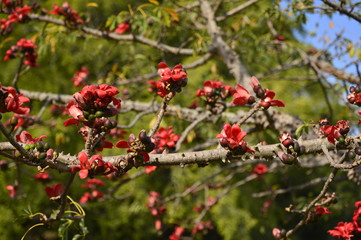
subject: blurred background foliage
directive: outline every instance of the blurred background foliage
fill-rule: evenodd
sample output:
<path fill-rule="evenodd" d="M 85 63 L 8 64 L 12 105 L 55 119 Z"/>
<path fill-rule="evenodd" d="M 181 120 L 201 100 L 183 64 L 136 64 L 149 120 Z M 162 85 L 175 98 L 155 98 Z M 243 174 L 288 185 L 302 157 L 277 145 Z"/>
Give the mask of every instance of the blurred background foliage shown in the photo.
<path fill-rule="evenodd" d="M 17 24 L 10 35 L 1 36 L 0 53 L 3 58 L 7 49 L 21 38 L 33 39 L 38 46 L 38 68 L 33 68 L 19 79 L 20 89 L 66 94 L 72 94 L 78 90 L 71 80 L 75 72 L 85 65 L 90 72 L 89 81 L 93 84 L 112 83 L 156 71 L 158 62 L 164 61 L 169 65 L 192 63 L 198 56 L 183 57 L 164 53 L 143 44 L 95 38 L 78 31 L 72 31 L 60 26 L 33 21 L 23 24 Z M 122 186 L 114 195 L 119 196 L 129 194 L 128 198 L 121 200 L 109 199 L 84 205 L 86 213 L 85 224 L 73 223 L 63 235 L 65 239 L 71 239 L 77 234 L 88 231 L 87 239 L 166 239 L 173 231 L 173 226 L 180 225 L 191 230 L 190 220 L 198 216 L 192 209 L 220 191 L 212 188 L 169 203 L 163 221 L 170 226 L 163 236 L 158 236 L 154 228 L 154 219 L 145 206 L 150 191 L 156 191 L 166 196 L 183 191 L 197 181 L 205 178 L 225 164 L 221 163 L 201 168 L 196 166 L 161 168 L 150 174 L 136 179 Z M 207 236 L 197 236 L 197 239 L 273 239 L 271 232 L 274 227 L 293 227 L 300 217 L 283 210 L 291 203 L 301 206 L 314 197 L 320 189 L 320 185 L 275 197 L 253 198 L 252 193 L 282 188 L 303 183 L 317 175 L 324 176 L 330 172 L 329 168 L 301 168 L 285 166 L 282 170 L 275 172 L 233 190 L 219 201 L 205 218 L 212 221 L 214 228 Z M 159 1 L 159 6 L 152 1 L 101 1 L 69 0 L 70 7 L 78 11 L 89 27 L 111 31 L 121 22 L 129 20 L 132 26 L 132 32 L 172 46 L 179 46 L 186 42 L 201 55 L 211 42 L 206 30 L 202 31 L 194 28 L 193 20 L 200 17 L 195 12 L 173 12 L 178 8 L 194 1 Z M 294 31 L 302 31 L 302 17 L 292 18 L 280 12 L 277 1 L 260 1 L 238 14 L 224 21 L 220 25 L 229 42 L 240 55 L 252 75 L 262 74 L 276 67 L 295 53 L 291 48 L 280 51 L 272 42 L 274 38 L 266 27 L 266 21 L 271 20 L 289 44 L 306 50 L 311 47 L 294 38 Z M 21 172 L 20 196 L 14 200 L 9 197 L 4 186 L 13 183 L 18 173 L 13 168 L 0 174 L 0 235 L 2 239 L 20 239 L 27 229 L 37 223 L 37 219 L 29 220 L 29 215 L 39 212 L 49 214 L 58 206 L 49 200 L 44 190 L 44 185 L 34 181 L 35 168 L 23 166 Z M 260 79 L 263 86 L 276 91 L 276 98 L 284 100 L 287 106 L 282 111 L 297 116 L 305 122 L 315 121 L 326 116 L 331 117 L 320 84 L 313 80 L 314 73 L 308 69 L 292 69 Z M 304 227 L 291 239 L 326 239 L 326 231 L 344 219 L 349 219 L 353 210 L 353 203 L 360 194 L 359 188 L 352 182 L 333 184 L 330 190 L 342 192 L 339 203 L 331 208 L 332 215 L 323 216 L 316 224 Z M 196 99 L 195 92 L 202 87 L 205 80 L 217 79 L 235 87 L 235 81 L 220 57 L 215 57 L 201 67 L 188 70 L 189 81 L 187 87 L 172 100 L 171 104 L 187 107 Z M 62 116 L 55 120 L 47 110 L 43 118 L 45 125 L 40 127 L 35 125 L 27 130 L 35 137 L 45 134 L 52 146 L 66 153 L 76 154 L 83 149 L 83 141 L 75 126 L 63 127 L 62 123 L 68 117 Z M 216 136 L 226 119 L 221 119 L 214 123 L 202 123 L 193 131 L 193 135 L 185 146 L 189 147 Z M 128 91 L 130 100 L 149 102 L 155 97 L 147 91 L 148 86 L 145 82 L 119 86 L 120 92 Z M 35 228 L 28 233 L 26 239 L 59 239 L 57 231 L 60 225 L 65 226 L 68 221 Z M 0 61 L 0 81 L 5 86 L 10 86 L 18 65 L 18 58 L 7 62 Z M 278 142 L 279 133 L 269 130 L 251 134 L 245 139 L 254 145 L 263 140 L 270 144 Z M 331 101 L 334 119 L 352 119 L 346 108 L 337 101 Z M 188 124 L 173 117 L 166 117 L 161 126 L 172 126 L 179 135 Z M 127 133 L 137 133 L 142 129 L 149 129 L 153 115 L 146 115 Z M 74 185 L 70 188 L 70 196 L 78 201 L 85 191 L 80 185 L 85 182 L 76 177 Z M 247 166 L 226 184 L 231 184 L 251 174 L 253 166 Z M 119 114 L 119 124 L 123 125 L 131 122 L 136 113 Z M 51 169 L 52 183 L 65 182 L 66 176 Z M 225 1 L 218 11 L 223 12 L 245 1 Z M 37 1 L 42 8 L 49 10 L 56 4 L 61 5 L 63 1 Z M 43 103 L 33 101 L 31 114 L 36 115 Z M 104 150 L 103 155 L 123 154 L 124 150 L 116 149 Z M 290 81 L 289 78 L 305 75 L 305 71 L 312 80 Z M 104 192 L 116 185 L 116 181 L 106 180 L 106 185 L 102 188 Z M 230 172 L 226 171 L 213 181 L 220 181 Z M 330 99 L 338 99 L 332 91 L 327 91 Z M 129 177 L 142 169 L 133 169 L 128 173 Z M 263 207 L 268 200 L 270 207 Z"/>

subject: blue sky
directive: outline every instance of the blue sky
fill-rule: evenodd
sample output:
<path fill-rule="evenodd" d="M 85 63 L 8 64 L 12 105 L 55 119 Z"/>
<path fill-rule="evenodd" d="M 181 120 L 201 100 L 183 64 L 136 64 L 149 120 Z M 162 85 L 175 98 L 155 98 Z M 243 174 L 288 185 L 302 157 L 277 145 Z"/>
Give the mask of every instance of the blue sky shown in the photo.
<path fill-rule="evenodd" d="M 309 13 L 307 16 L 307 22 L 304 26 L 307 32 L 310 33 L 312 32 L 316 35 L 312 36 L 310 35 L 312 34 L 302 35 L 295 33 L 297 37 L 301 40 L 311 44 L 318 49 L 324 49 L 329 45 L 323 40 L 328 37 L 332 41 L 336 36 L 338 34 L 343 30 L 343 37 L 347 38 L 356 46 L 360 47 L 361 37 L 361 23 L 358 22 L 344 15 L 336 13 L 332 14 L 331 18 L 324 14 L 322 15 L 318 13 Z M 334 64 L 338 67 L 343 67 L 346 63 L 350 61 L 349 56 L 345 56 L 334 60 Z M 347 68 L 348 72 L 356 73 L 356 70 L 354 66 Z M 321 1 L 317 0 L 314 4 L 316 6 L 320 6 L 322 5 Z M 335 53 L 334 49 L 327 49 L 333 54 Z M 353 58 L 354 61 L 357 58 Z"/>

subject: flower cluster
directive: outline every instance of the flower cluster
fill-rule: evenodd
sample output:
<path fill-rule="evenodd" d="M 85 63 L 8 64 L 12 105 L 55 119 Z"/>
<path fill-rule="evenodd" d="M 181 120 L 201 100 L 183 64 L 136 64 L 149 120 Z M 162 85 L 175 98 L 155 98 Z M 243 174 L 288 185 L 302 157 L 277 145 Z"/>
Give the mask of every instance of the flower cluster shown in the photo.
<path fill-rule="evenodd" d="M 287 149 L 286 153 L 282 151 L 278 151 L 277 154 L 281 161 L 285 164 L 291 165 L 297 162 L 297 157 L 302 155 L 306 152 L 305 146 L 301 145 L 296 141 L 293 139 L 289 133 L 283 133 L 279 138 L 279 139 L 283 146 Z"/>
<path fill-rule="evenodd" d="M 72 168 L 72 172 L 80 171 L 79 172 L 79 176 L 82 180 L 83 179 L 87 178 L 88 176 L 91 178 L 98 174 L 106 175 L 118 170 L 118 169 L 108 162 L 104 162 L 101 155 L 99 154 L 92 155 L 89 161 L 87 154 L 84 152 L 79 152 L 78 154 L 78 158 L 80 162 L 80 165 Z"/>
<path fill-rule="evenodd" d="M 199 232 L 203 234 L 207 234 L 208 230 L 212 230 L 215 228 L 212 225 L 211 221 L 208 221 L 204 222 L 198 222 L 194 227 L 192 230 L 192 234 L 195 234 Z"/>
<path fill-rule="evenodd" d="M 275 92 L 267 89 L 263 89 L 258 80 L 256 77 L 252 77 L 250 83 L 252 87 L 254 92 L 259 99 L 261 99 L 260 104 L 260 105 L 263 109 L 267 109 L 272 106 L 283 107 L 285 107 L 285 103 L 281 100 L 277 100 L 273 99 L 275 96 Z M 234 99 L 232 103 L 238 105 L 242 106 L 247 104 L 251 104 L 255 102 L 255 98 L 242 86 L 238 84 L 236 87 L 236 93 L 233 95 Z"/>
<path fill-rule="evenodd" d="M 180 240 L 183 233 L 184 233 L 185 230 L 186 229 L 182 227 L 176 226 L 173 233 L 171 233 L 173 234 L 169 236 L 169 240 Z"/>
<path fill-rule="evenodd" d="M 10 49 L 6 51 L 6 54 L 3 61 L 7 61 L 16 57 L 19 56 L 24 59 L 24 64 L 28 66 L 35 67 L 39 66 L 36 62 L 36 60 L 38 56 L 35 51 L 37 47 L 33 42 L 32 40 L 28 40 L 24 38 L 23 38 L 18 41 L 16 45 L 12 45 Z"/>
<path fill-rule="evenodd" d="M 64 126 L 68 126 L 73 124 L 77 124 L 81 123 L 87 126 L 92 126 L 96 118 L 111 117 L 117 114 L 117 109 L 120 109 L 121 105 L 120 99 L 113 97 L 120 92 L 118 89 L 112 86 L 106 84 L 102 84 L 98 86 L 90 85 L 84 86 L 82 90 L 74 94 L 73 97 L 75 100 L 70 101 L 67 106 L 67 110 L 72 117 L 64 122 Z M 108 106 L 112 102 L 116 107 L 116 108 Z"/>
<path fill-rule="evenodd" d="M 119 34 L 123 34 L 125 32 L 129 29 L 130 29 L 131 25 L 129 23 L 125 22 L 121 23 L 120 23 L 115 30 L 115 32 Z"/>
<path fill-rule="evenodd" d="M 166 149 L 167 149 L 171 152 L 173 150 L 174 150 L 176 144 L 180 137 L 181 136 L 174 133 L 173 132 L 172 126 L 168 126 L 168 128 L 160 127 L 158 131 L 158 133 L 154 134 L 153 139 L 154 137 L 155 143 L 155 150 L 154 148 L 155 153 L 161 153 Z"/>
<path fill-rule="evenodd" d="M 52 180 L 51 179 L 49 172 L 40 172 L 35 175 L 35 180 L 38 181 L 42 183 L 46 183 Z"/>
<path fill-rule="evenodd" d="M 335 229 L 333 230 L 329 230 L 328 233 L 333 236 L 336 237 L 341 238 L 344 240 L 359 239 L 360 239 L 361 235 L 361 222 L 359 219 L 361 216 L 361 201 L 357 201 L 356 203 L 355 201 L 355 207 L 357 208 L 354 212 L 352 219 L 352 222 L 339 222 L 337 226 L 333 228 Z"/>
<path fill-rule="evenodd" d="M 82 204 L 86 203 L 90 201 L 96 201 L 101 200 L 104 196 L 104 194 L 96 188 L 104 185 L 104 183 L 102 180 L 98 179 L 86 179 L 86 183 L 81 185 L 82 188 L 85 188 L 91 190 L 90 192 L 85 192 L 82 197 L 81 197 L 79 202 Z"/>
<path fill-rule="evenodd" d="M 118 141 L 115 145 L 119 148 L 128 148 L 127 152 L 129 153 L 129 158 L 133 160 L 134 165 L 137 166 L 142 164 L 145 162 L 149 161 L 149 157 L 148 153 L 154 150 L 155 146 L 150 137 L 148 136 L 147 135 L 145 130 L 142 130 L 139 134 L 137 139 L 134 134 L 130 134 L 129 137 L 128 141 L 122 140 Z"/>
<path fill-rule="evenodd" d="M 35 116 L 31 116 L 28 114 L 24 114 L 18 115 L 20 114 L 14 114 L 4 125 L 7 127 L 11 127 L 12 131 L 15 130 L 16 130 L 21 127 L 26 129 L 27 128 L 35 123 Z"/>
<path fill-rule="evenodd" d="M 84 22 L 79 16 L 76 10 L 72 9 L 69 4 L 68 2 L 64 2 L 61 7 L 54 3 L 53 10 L 48 13 L 55 15 L 59 15 L 64 16 L 65 20 L 65 23 L 70 25 L 71 26 L 75 26 L 79 24 L 83 24 Z"/>
<path fill-rule="evenodd" d="M 240 127 L 236 124 L 231 125 L 227 123 L 225 123 L 223 127 L 223 129 L 220 134 L 219 133 L 216 137 L 220 139 L 219 141 L 221 146 L 236 155 L 241 155 L 247 152 L 254 153 L 254 150 L 250 149 L 245 141 L 243 141 L 244 137 L 248 134 L 246 132 L 242 131 Z"/>
<path fill-rule="evenodd" d="M 359 86 L 353 87 L 355 86 L 351 86 L 349 90 L 350 90 L 350 92 L 347 97 L 347 99 L 350 103 L 358 106 L 361 107 L 361 88 Z"/>
<path fill-rule="evenodd" d="M 23 131 L 18 135 L 16 135 L 16 141 L 24 144 L 24 149 L 34 156 L 37 159 L 46 159 L 50 160 L 57 157 L 57 153 L 54 149 L 50 148 L 50 144 L 46 142 L 42 142 L 42 139 L 48 137 L 45 135 L 41 135 L 41 136 L 37 138 L 33 138 L 30 133 L 26 132 L 27 131 Z"/>
<path fill-rule="evenodd" d="M 11 87 L 3 88 L 0 82 L 0 112 L 2 113 L 9 112 L 13 112 L 19 114 L 27 114 L 31 111 L 28 107 L 22 106 L 25 102 L 26 103 L 30 102 L 30 100 L 22 94 L 18 94 L 15 88 Z"/>
<path fill-rule="evenodd" d="M 84 86 L 89 75 L 89 72 L 86 67 L 82 66 L 80 70 L 76 71 L 72 79 L 73 82 L 75 87 L 79 87 Z"/>
<path fill-rule="evenodd" d="M 340 142 L 344 142 L 347 135 L 349 131 L 350 123 L 349 121 L 341 120 L 337 121 L 336 125 L 330 125 L 329 121 L 326 119 L 321 119 L 323 120 L 319 120 L 320 128 L 320 132 L 322 136 L 327 137 L 328 141 L 334 144 L 336 140 Z"/>
<path fill-rule="evenodd" d="M 207 108 L 211 109 L 215 107 L 215 105 L 218 101 L 222 101 L 236 93 L 236 90 L 231 87 L 232 86 L 224 85 L 221 81 L 213 80 L 208 80 L 204 82 L 203 89 L 201 89 L 197 90 L 196 95 L 198 97 L 203 97 L 205 101 Z"/>
<path fill-rule="evenodd" d="M 162 203 L 161 199 L 161 195 L 157 192 L 153 191 L 151 191 L 148 197 L 148 202 L 145 206 L 149 209 L 152 216 L 156 217 L 155 225 L 155 229 L 158 230 L 159 230 L 163 227 L 162 226 L 161 216 L 165 214 L 166 210 L 166 208 Z"/>
<path fill-rule="evenodd" d="M 147 82 L 153 87 L 151 88 L 157 91 L 157 94 L 163 98 L 168 94 L 171 92 L 180 92 L 182 87 L 186 87 L 188 79 L 187 78 L 187 74 L 182 66 L 183 65 L 177 65 L 172 69 L 170 69 L 166 63 L 162 62 L 158 64 L 158 74 L 159 74 L 161 78 L 158 82 L 152 81 Z"/>
<path fill-rule="evenodd" d="M 4 35 L 11 32 L 13 28 L 13 23 L 23 22 L 27 20 L 27 15 L 31 12 L 32 8 L 31 7 L 26 5 L 22 7 L 18 8 L 17 4 L 14 2 L 6 1 L 2 1 L 5 5 L 7 9 L 7 13 L 9 13 L 7 19 L 1 19 L 0 22 L 0 35 Z"/>

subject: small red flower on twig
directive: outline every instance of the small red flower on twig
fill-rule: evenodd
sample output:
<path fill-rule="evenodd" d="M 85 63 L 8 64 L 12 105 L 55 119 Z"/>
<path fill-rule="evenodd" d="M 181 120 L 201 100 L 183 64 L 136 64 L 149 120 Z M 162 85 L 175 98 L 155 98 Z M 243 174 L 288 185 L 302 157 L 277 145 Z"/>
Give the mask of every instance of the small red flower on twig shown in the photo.
<path fill-rule="evenodd" d="M 63 192 L 64 191 L 62 187 L 62 183 L 58 183 L 60 184 L 55 184 L 50 187 L 46 187 L 45 190 L 48 196 L 51 200 L 55 200 L 59 198 L 60 198 L 60 197 Z"/>
<path fill-rule="evenodd" d="M 3 88 L 0 82 L 0 112 L 2 113 L 9 112 L 13 112 L 19 114 L 29 114 L 30 110 L 28 107 L 23 106 L 24 103 L 26 103 L 30 102 L 29 98 L 26 97 L 22 94 L 18 94 L 15 88 L 11 87 Z"/>
<path fill-rule="evenodd" d="M 215 137 L 220 138 L 220 142 L 221 146 L 232 151 L 233 152 L 238 154 L 242 154 L 246 152 L 254 153 L 254 151 L 248 147 L 247 143 L 243 141 L 244 137 L 248 134 L 246 132 L 242 131 L 240 127 L 236 124 L 232 125 L 225 123 L 223 129 L 220 134 L 219 134 Z"/>

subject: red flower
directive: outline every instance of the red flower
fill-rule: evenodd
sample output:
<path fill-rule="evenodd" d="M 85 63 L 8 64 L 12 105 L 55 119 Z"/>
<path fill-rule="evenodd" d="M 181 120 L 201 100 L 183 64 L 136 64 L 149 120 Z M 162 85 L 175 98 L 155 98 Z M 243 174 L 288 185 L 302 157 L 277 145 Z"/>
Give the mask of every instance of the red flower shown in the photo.
<path fill-rule="evenodd" d="M 179 81 L 183 79 L 187 78 L 187 76 L 186 72 L 183 71 L 183 69 L 182 65 L 177 65 L 171 70 L 167 64 L 163 62 L 162 62 L 158 64 L 158 73 L 161 77 L 163 81 Z"/>
<path fill-rule="evenodd" d="M 238 125 L 237 124 L 231 125 L 227 123 L 225 123 L 223 129 L 220 134 L 219 134 L 215 137 L 220 138 L 220 143 L 223 147 L 228 148 L 232 150 L 240 150 L 243 152 L 249 152 L 254 153 L 254 151 L 248 147 L 246 142 L 243 141 L 244 137 L 248 134 L 246 132 L 242 131 Z"/>
<path fill-rule="evenodd" d="M 88 192 L 84 193 L 84 195 L 80 198 L 79 202 L 82 204 L 86 203 L 90 201 L 94 201 L 99 200 L 103 198 L 104 194 L 98 190 L 94 190 L 90 193 Z"/>
<path fill-rule="evenodd" d="M 166 208 L 162 205 L 161 201 L 161 197 L 159 193 L 154 191 L 151 191 L 149 196 L 148 197 L 148 202 L 146 205 L 147 208 L 149 208 L 152 216 L 159 217 L 164 214 L 165 214 L 166 210 Z"/>
<path fill-rule="evenodd" d="M 332 213 L 328 210 L 329 209 L 324 207 L 318 206 L 316 206 L 314 210 L 314 213 L 317 215 L 321 215 L 330 214 Z"/>
<path fill-rule="evenodd" d="M 285 107 L 285 105 L 283 101 L 281 100 L 274 100 L 275 92 L 267 89 L 262 89 L 262 87 L 259 82 L 257 78 L 253 76 L 250 83 L 253 89 L 253 90 L 258 98 L 262 99 L 260 106 L 264 109 L 268 109 L 270 106 Z"/>
<path fill-rule="evenodd" d="M 180 92 L 182 87 L 186 86 L 188 79 L 187 80 L 187 75 L 185 71 L 182 66 L 183 65 L 177 65 L 172 69 L 169 68 L 168 65 L 163 62 L 162 62 L 158 64 L 158 72 L 161 77 L 161 80 L 156 83 L 157 90 L 158 90 L 157 94 L 162 97 L 166 96 L 168 93 L 173 92 Z M 155 83 L 150 83 L 153 84 Z"/>
<path fill-rule="evenodd" d="M 212 230 L 214 227 L 212 225 L 211 221 L 208 221 L 204 222 L 200 222 L 195 225 L 195 226 L 192 230 L 192 234 L 196 234 L 198 232 L 206 233 L 208 230 Z"/>
<path fill-rule="evenodd" d="M 84 86 L 89 75 L 89 72 L 86 67 L 82 66 L 80 70 L 76 71 L 72 80 L 74 82 L 74 86 L 77 87 Z"/>
<path fill-rule="evenodd" d="M 349 121 L 341 120 L 339 120 L 336 124 L 336 126 L 330 125 L 326 118 L 319 121 L 319 122 L 321 126 L 320 129 L 322 135 L 326 137 L 327 137 L 328 141 L 332 143 L 335 143 L 335 140 L 342 141 L 346 136 L 349 131 Z"/>
<path fill-rule="evenodd" d="M 174 148 L 176 144 L 180 137 L 180 135 L 174 134 L 173 131 L 172 126 L 168 126 L 168 127 L 166 130 L 164 127 L 160 127 L 157 133 L 153 136 L 155 140 L 157 150 L 158 149 L 160 149 L 161 153 L 165 148 L 170 148 L 168 149 Z"/>
<path fill-rule="evenodd" d="M 274 96 L 275 96 L 275 92 L 270 90 L 267 90 L 266 88 L 265 94 L 265 98 L 263 100 L 260 104 L 264 109 L 268 109 L 270 106 L 285 107 L 285 105 L 283 101 L 281 100 L 273 100 Z"/>
<path fill-rule="evenodd" d="M 104 84 L 98 86 L 90 85 L 84 86 L 82 90 L 74 94 L 73 97 L 76 101 L 70 101 L 67 106 L 67 110 L 72 117 L 64 122 L 64 126 L 68 126 L 72 124 L 79 124 L 80 122 L 88 126 L 90 123 L 94 123 L 94 120 L 99 118 L 106 117 L 110 117 L 116 115 L 121 106 L 121 102 L 120 99 L 113 97 L 120 92 L 117 88 Z M 111 102 L 115 105 L 116 109 L 108 106 Z"/>
<path fill-rule="evenodd" d="M 129 24 L 125 22 L 124 22 L 120 24 L 119 24 L 115 30 L 115 32 L 119 34 L 123 34 L 125 32 L 130 28 L 130 24 Z"/>
<path fill-rule="evenodd" d="M 30 133 L 26 132 L 27 131 L 23 131 L 18 135 L 16 135 L 16 141 L 22 143 L 26 144 L 30 144 L 38 142 L 42 140 L 42 139 L 48 137 L 45 135 L 41 135 L 41 136 L 37 138 L 33 138 Z"/>
<path fill-rule="evenodd" d="M 16 187 L 13 185 L 7 185 L 6 188 L 8 191 L 8 193 L 11 198 L 15 198 L 16 194 Z"/>
<path fill-rule="evenodd" d="M 294 143 L 292 138 L 290 134 L 288 133 L 283 133 L 281 137 L 279 137 L 280 142 L 281 140 L 282 145 L 286 147 L 287 148 L 292 145 L 292 147 Z"/>
<path fill-rule="evenodd" d="M 234 99 L 232 102 L 232 104 L 233 104 L 241 106 L 248 104 L 251 104 L 255 102 L 255 98 L 242 86 L 239 84 L 238 83 L 236 87 L 236 91 L 233 95 Z"/>
<path fill-rule="evenodd" d="M 252 172 L 254 174 L 261 175 L 265 173 L 267 173 L 267 165 L 259 163 L 259 164 L 256 165 Z"/>
<path fill-rule="evenodd" d="M 83 24 L 84 22 L 78 15 L 77 11 L 73 10 L 75 9 L 70 8 L 70 6 L 68 2 L 64 2 L 62 5 L 62 8 L 55 4 L 54 3 L 53 10 L 48 13 L 55 15 L 60 15 L 65 17 L 66 22 L 72 24 L 72 25 Z"/>
<path fill-rule="evenodd" d="M 8 61 L 10 59 L 15 58 L 17 54 L 19 54 L 24 57 L 24 64 L 28 66 L 35 67 L 39 66 L 36 62 L 37 56 L 35 53 L 35 49 L 38 47 L 31 41 L 33 40 L 28 40 L 23 38 L 18 41 L 16 45 L 12 46 L 9 50 L 6 51 L 6 56 L 4 57 L 4 61 Z"/>
<path fill-rule="evenodd" d="M 13 112 L 19 114 L 29 114 L 30 110 L 28 107 L 22 106 L 25 102 L 26 103 L 30 102 L 30 100 L 22 94 L 18 94 L 15 89 L 15 88 L 11 87 L 3 88 L 0 82 L 0 112 L 2 113 L 9 112 Z"/>
<path fill-rule="evenodd" d="M 181 236 L 185 230 L 183 227 L 181 227 L 177 226 L 176 228 L 175 226 L 175 229 L 172 235 L 169 236 L 169 240 L 179 240 Z"/>
<path fill-rule="evenodd" d="M 60 184 L 55 184 L 50 187 L 46 187 L 45 190 L 48 196 L 51 200 L 54 200 L 60 198 L 60 197 L 63 192 L 64 191 L 62 187 L 62 183 L 58 183 Z"/>
<path fill-rule="evenodd" d="M 35 180 L 39 181 L 43 183 L 45 183 L 51 180 L 50 176 L 48 172 L 39 172 L 41 173 L 37 173 L 35 176 Z"/>
<path fill-rule="evenodd" d="M 104 185 L 104 181 L 100 180 L 102 179 L 97 179 L 93 178 L 95 179 L 86 179 L 86 183 L 81 185 L 82 189 L 83 188 L 93 189 L 99 186 L 103 186 Z"/>
<path fill-rule="evenodd" d="M 78 154 L 78 158 L 80 162 L 80 166 L 76 166 L 72 168 L 72 172 L 79 171 L 79 176 L 82 180 L 89 176 L 92 176 L 98 173 L 100 174 L 104 174 L 105 175 L 117 170 L 118 169 L 108 162 L 104 162 L 101 155 L 100 154 L 96 154 L 92 156 L 89 161 L 87 154 L 84 152 L 79 152 Z"/>
<path fill-rule="evenodd" d="M 336 237 L 341 238 L 344 240 L 351 240 L 351 237 L 355 236 L 351 233 L 354 231 L 354 224 L 350 222 L 339 222 L 337 226 L 333 228 L 336 230 L 328 230 L 328 233 L 333 236 Z"/>

